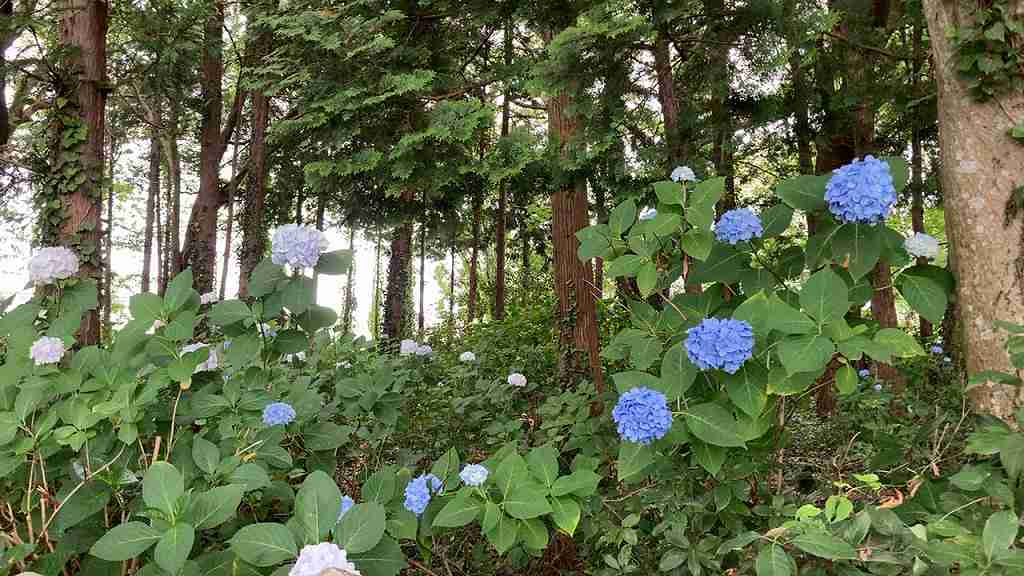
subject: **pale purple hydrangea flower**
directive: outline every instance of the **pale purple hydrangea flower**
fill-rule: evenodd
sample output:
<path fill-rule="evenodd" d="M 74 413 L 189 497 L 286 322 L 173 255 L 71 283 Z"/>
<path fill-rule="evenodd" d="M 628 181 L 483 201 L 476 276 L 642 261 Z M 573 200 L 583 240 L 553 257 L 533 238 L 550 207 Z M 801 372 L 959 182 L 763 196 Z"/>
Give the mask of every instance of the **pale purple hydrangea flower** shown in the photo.
<path fill-rule="evenodd" d="M 264 424 L 268 426 L 285 425 L 289 424 L 295 418 L 296 413 L 293 407 L 289 404 L 282 402 L 274 402 L 267 405 L 264 409 L 262 415 L 262 420 Z"/>
<path fill-rule="evenodd" d="M 938 240 L 928 234 L 920 233 L 915 233 L 904 240 L 904 248 L 912 257 L 921 257 L 931 259 L 937 257 L 939 250 Z"/>
<path fill-rule="evenodd" d="M 725 212 L 716 224 L 714 230 L 717 241 L 734 245 L 742 241 L 748 241 L 754 238 L 760 238 L 763 234 L 762 224 L 758 216 L 748 208 L 739 208 Z"/>
<path fill-rule="evenodd" d="M 42 336 L 31 345 L 29 356 L 37 366 L 41 365 L 54 364 L 59 363 L 65 352 L 64 342 L 61 338 L 46 336 Z"/>
<path fill-rule="evenodd" d="M 409 481 L 404 492 L 405 496 L 404 507 L 418 516 L 422 515 L 430 501 L 432 493 L 440 493 L 443 486 L 442 482 L 435 474 L 423 474 Z"/>
<path fill-rule="evenodd" d="M 79 260 L 74 251 L 62 246 L 41 248 L 31 259 L 28 264 L 29 277 L 33 284 L 38 285 L 50 284 L 56 281 L 74 276 L 79 271 Z"/>
<path fill-rule="evenodd" d="M 515 387 L 525 387 L 527 383 L 526 377 L 522 374 L 517 372 L 509 375 L 507 379 L 508 384 Z"/>
<path fill-rule="evenodd" d="M 287 224 L 277 229 L 272 240 L 271 255 L 272 263 L 280 265 L 289 265 L 295 268 L 310 268 L 315 266 L 320 258 L 320 254 L 328 248 L 328 241 L 323 233 L 311 227 L 294 224 Z"/>
<path fill-rule="evenodd" d="M 361 576 L 354 563 L 349 561 L 345 550 L 330 542 L 325 542 L 314 545 L 308 545 L 303 547 L 295 564 L 288 572 L 288 576 L 320 576 L 325 570 L 332 569 L 338 570 L 345 576 Z"/>
<path fill-rule="evenodd" d="M 481 486 L 487 479 L 489 475 L 489 472 L 487 468 L 478 464 L 467 464 L 460 473 L 460 478 L 467 486 Z"/>
<path fill-rule="evenodd" d="M 693 170 L 687 166 L 678 166 L 672 171 L 670 177 L 673 182 L 689 181 L 696 181 L 697 179 Z"/>
<path fill-rule="evenodd" d="M 419 346 L 418 343 L 413 340 L 409 339 L 403 339 L 400 343 L 399 351 L 400 355 L 405 356 L 411 355 L 416 353 Z"/>

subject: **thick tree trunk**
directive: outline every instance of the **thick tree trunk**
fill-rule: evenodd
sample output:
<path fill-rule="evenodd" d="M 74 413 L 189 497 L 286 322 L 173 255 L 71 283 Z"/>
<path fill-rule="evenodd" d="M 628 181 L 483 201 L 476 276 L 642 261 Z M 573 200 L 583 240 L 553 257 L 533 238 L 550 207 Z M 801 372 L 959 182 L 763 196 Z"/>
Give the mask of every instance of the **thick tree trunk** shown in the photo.
<path fill-rule="evenodd" d="M 946 225 L 954 242 L 958 298 L 968 374 L 986 370 L 1015 371 L 1003 346 L 1007 334 L 996 325 L 997 321 L 1024 323 L 1024 242 L 1021 210 L 1009 214 L 1006 208 L 1014 197 L 1014 189 L 1024 181 L 1024 147 L 1010 137 L 1007 132 L 1024 118 L 1024 93 L 1010 92 L 983 103 L 975 101 L 958 78 L 957 56 L 945 32 L 960 23 L 956 19 L 960 11 L 955 3 L 936 0 L 925 0 L 924 7 L 931 42 L 937 91 Z M 1014 409 L 1024 400 L 1024 388 L 991 382 L 969 386 L 967 392 L 975 410 L 1012 421 Z"/>
<path fill-rule="evenodd" d="M 592 270 L 589 262 L 581 262 L 577 255 L 576 232 L 589 225 L 587 192 L 585 180 L 577 178 L 564 183 L 551 194 L 552 228 L 554 259 L 554 286 L 558 302 L 556 322 L 559 327 L 559 372 L 563 383 L 571 383 L 589 365 L 591 378 L 598 392 L 604 390 L 604 379 L 598 347 L 597 324 Z M 548 133 L 561 158 L 566 158 L 571 139 L 577 128 L 577 117 L 571 112 L 572 98 L 568 92 L 562 91 L 548 98 Z"/>
<path fill-rule="evenodd" d="M 81 262 L 78 277 L 99 281 L 100 277 L 99 247 L 102 234 L 101 210 L 101 185 L 103 178 L 106 89 L 106 43 L 108 4 L 100 0 L 68 0 L 64 3 L 59 23 L 59 40 L 61 45 L 70 49 L 69 63 L 76 83 L 77 109 L 87 135 L 80 154 L 81 167 L 86 177 L 78 188 L 63 198 L 65 217 L 58 233 L 59 243 L 66 246 L 78 246 Z M 98 343 L 100 332 L 98 311 L 94 309 L 84 313 L 77 338 L 80 345 L 89 345 Z M 92 254 L 82 254 L 81 249 L 92 247 Z"/>
<path fill-rule="evenodd" d="M 232 155 L 230 171 L 230 179 L 228 185 L 227 214 L 225 229 L 225 243 L 223 252 L 219 294 L 219 300 L 224 300 L 226 296 L 226 287 L 228 279 L 232 248 L 233 229 L 234 219 L 234 208 L 237 197 L 237 182 L 235 178 L 238 170 L 238 145 L 236 143 L 232 145 Z"/>
<path fill-rule="evenodd" d="M 478 266 L 480 243 L 480 233 L 482 214 L 482 191 L 476 191 L 472 197 L 472 229 L 471 254 L 468 275 L 467 316 L 467 323 L 471 323 L 476 319 L 478 295 Z"/>
<path fill-rule="evenodd" d="M 413 226 L 411 222 L 407 221 L 395 228 L 392 239 L 391 244 L 387 275 L 387 285 L 384 304 L 383 335 L 385 343 L 397 341 L 405 336 L 407 305 L 407 296 L 409 292 L 409 288 Z M 402 200 L 406 202 L 412 202 L 414 198 L 414 190 L 408 187 L 402 194 Z"/>
<path fill-rule="evenodd" d="M 143 263 L 141 279 L 143 292 L 150 292 L 151 284 L 151 269 L 154 234 L 154 221 L 159 222 L 159 217 L 156 212 L 160 194 L 160 143 L 159 136 L 154 133 L 150 138 L 148 185 L 145 220 L 143 251 Z M 157 249 L 158 255 L 160 251 L 159 245 Z M 157 233 L 158 238 L 160 233 L 158 228 Z"/>
<path fill-rule="evenodd" d="M 252 133 L 249 151 L 249 172 L 243 218 L 243 235 L 240 260 L 239 294 L 246 297 L 249 276 L 263 257 L 266 250 L 266 232 L 264 228 L 264 209 L 267 173 L 266 164 L 266 132 L 268 123 L 270 104 L 269 97 L 257 89 L 252 96 Z"/>

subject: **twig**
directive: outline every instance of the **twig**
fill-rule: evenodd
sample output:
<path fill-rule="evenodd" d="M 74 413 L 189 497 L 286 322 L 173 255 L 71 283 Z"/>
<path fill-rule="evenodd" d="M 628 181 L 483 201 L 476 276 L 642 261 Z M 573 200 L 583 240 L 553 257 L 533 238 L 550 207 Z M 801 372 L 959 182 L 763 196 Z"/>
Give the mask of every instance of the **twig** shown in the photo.
<path fill-rule="evenodd" d="M 439 576 L 435 573 L 416 560 L 412 559 L 408 559 L 409 564 L 418 569 L 431 576 Z"/>
<path fill-rule="evenodd" d="M 57 516 L 59 512 L 63 507 L 85 484 L 89 480 L 93 477 L 103 472 L 108 469 L 119 459 L 126 449 L 127 445 L 122 445 L 121 450 L 108 462 L 91 474 L 87 474 L 69 493 L 61 502 L 54 511 L 52 515 L 46 523 L 40 529 L 41 534 L 46 532 L 50 524 Z"/>
<path fill-rule="evenodd" d="M 183 390 L 180 385 L 172 410 L 169 437 L 166 452 L 166 460 L 170 461 L 174 438 L 176 416 L 176 412 Z M 158 454 L 154 453 L 154 458 L 158 457 Z"/>

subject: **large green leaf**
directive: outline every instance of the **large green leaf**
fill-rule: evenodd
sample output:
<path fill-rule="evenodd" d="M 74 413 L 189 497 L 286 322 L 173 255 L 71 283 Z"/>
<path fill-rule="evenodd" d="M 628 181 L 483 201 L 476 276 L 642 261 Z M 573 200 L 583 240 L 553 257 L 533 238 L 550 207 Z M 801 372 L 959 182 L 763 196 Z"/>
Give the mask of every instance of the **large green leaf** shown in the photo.
<path fill-rule="evenodd" d="M 172 465 L 162 460 L 151 465 L 144 475 L 142 484 L 143 500 L 148 507 L 157 509 L 169 516 L 175 514 L 178 500 L 184 493 L 184 480 L 180 472 Z"/>
<path fill-rule="evenodd" d="M 985 524 L 982 536 L 982 549 L 986 558 L 991 561 L 1003 555 L 1014 544 L 1019 528 L 1019 521 L 1017 515 L 1009 510 L 1001 510 L 990 515 Z"/>
<path fill-rule="evenodd" d="M 360 573 L 364 576 L 397 576 L 408 564 L 399 544 L 392 538 L 384 537 L 372 550 L 358 554 L 354 554 L 349 558 L 358 566 Z"/>
<path fill-rule="evenodd" d="M 808 212 L 824 209 L 828 205 L 824 199 L 826 185 L 830 176 L 798 175 L 778 183 L 775 191 L 776 195 L 791 207 Z"/>
<path fill-rule="evenodd" d="M 897 286 L 901 294 L 910 306 L 923 317 L 933 323 L 938 324 L 942 322 L 948 305 L 948 298 L 946 293 L 940 285 L 925 276 L 902 274 L 897 278 Z"/>
<path fill-rule="evenodd" d="M 329 275 L 339 275 L 348 273 L 351 267 L 353 256 L 351 250 L 337 250 L 321 254 L 315 269 L 318 273 Z"/>
<path fill-rule="evenodd" d="M 844 263 L 847 270 L 854 279 L 858 279 L 866 275 L 876 264 L 881 256 L 882 244 L 878 226 L 855 223 L 847 223 L 841 225 L 832 238 L 832 254 L 834 259 L 839 262 Z"/>
<path fill-rule="evenodd" d="M 552 511 L 551 518 L 556 527 L 572 537 L 581 519 L 581 508 L 574 498 L 567 497 L 558 497 L 551 500 Z"/>
<path fill-rule="evenodd" d="M 529 468 L 531 474 L 547 488 L 551 488 L 559 475 L 558 450 L 548 443 L 546 445 L 535 447 L 531 449 L 526 458 Z"/>
<path fill-rule="evenodd" d="M 235 515 L 240 504 L 246 488 L 241 484 L 230 484 L 226 486 L 215 487 L 208 491 L 199 493 L 193 493 L 190 503 L 188 518 L 197 529 L 208 529 L 213 528 L 225 522 Z"/>
<path fill-rule="evenodd" d="M 714 245 L 714 236 L 712 232 L 708 230 L 696 228 L 692 228 L 682 235 L 680 242 L 684 253 L 700 261 L 706 260 L 709 256 Z"/>
<path fill-rule="evenodd" d="M 688 407 L 685 417 L 689 430 L 699 439 L 709 444 L 722 447 L 741 447 L 746 444 L 737 431 L 738 426 L 735 417 L 719 405 L 714 403 L 704 403 Z"/>
<path fill-rule="evenodd" d="M 513 488 L 502 503 L 505 512 L 514 518 L 523 520 L 544 515 L 551 512 L 551 506 L 547 499 L 545 491 L 527 484 Z"/>
<path fill-rule="evenodd" d="M 660 203 L 671 205 L 683 206 L 683 198 L 682 187 L 679 183 L 671 181 L 658 181 L 653 184 L 655 193 Z"/>
<path fill-rule="evenodd" d="M 179 310 L 191 299 L 194 294 L 193 285 L 193 275 L 190 268 L 176 275 L 168 284 L 164 296 L 164 304 L 165 312 L 170 314 Z"/>
<path fill-rule="evenodd" d="M 795 564 L 785 551 L 782 546 L 771 543 L 762 547 L 757 556 L 755 563 L 755 568 L 757 576 L 791 576 L 794 572 L 793 568 Z"/>
<path fill-rule="evenodd" d="M 486 537 L 496 549 L 499 554 L 503 554 L 512 548 L 518 539 L 521 522 L 520 521 L 505 514 L 500 514 L 493 529 L 485 533 Z"/>
<path fill-rule="evenodd" d="M 133 318 L 140 321 L 151 322 L 161 316 L 163 308 L 163 300 L 159 295 L 145 292 L 131 296 L 129 303 L 129 308 Z"/>
<path fill-rule="evenodd" d="M 460 491 L 455 498 L 448 502 L 433 519 L 433 527 L 442 527 L 455 528 L 463 526 L 477 519 L 483 509 L 482 503 L 469 492 L 464 492 Z"/>
<path fill-rule="evenodd" d="M 636 204 L 632 199 L 628 199 L 614 208 L 609 215 L 608 223 L 612 233 L 616 237 L 620 236 L 628 230 L 633 224 L 636 219 L 637 213 L 637 208 Z"/>
<path fill-rule="evenodd" d="M 688 283 L 707 283 L 718 282 L 729 284 L 738 282 L 741 277 L 741 273 L 749 268 L 750 255 L 726 244 L 716 243 L 705 261 L 693 262 L 687 279 Z"/>
<path fill-rule="evenodd" d="M 664 356 L 661 367 L 660 385 L 657 389 L 664 393 L 668 401 L 672 402 L 683 396 L 692 385 L 696 378 L 698 371 L 697 367 L 690 361 L 683 346 L 679 344 L 671 346 Z"/>
<path fill-rule="evenodd" d="M 178 523 L 163 534 L 156 546 L 154 553 L 155 562 L 163 570 L 172 574 L 178 574 L 184 566 L 192 549 L 195 538 L 195 530 L 192 525 L 185 523 Z"/>
<path fill-rule="evenodd" d="M 239 558 L 255 566 L 264 567 L 272 566 L 296 557 L 298 552 L 292 532 L 283 524 L 273 523 L 255 523 L 242 527 L 229 541 L 231 548 Z"/>
<path fill-rule="evenodd" d="M 847 284 L 834 272 L 829 268 L 825 268 L 812 275 L 802 287 L 799 298 L 801 307 L 805 311 L 822 325 L 826 324 L 843 317 L 849 308 L 848 289 Z"/>
<path fill-rule="evenodd" d="M 318 470 L 308 475 L 297 492 L 295 502 L 295 517 L 305 529 L 306 544 L 320 543 L 336 524 L 341 502 L 341 493 L 336 483 L 325 472 Z"/>
<path fill-rule="evenodd" d="M 793 539 L 792 543 L 801 550 L 812 555 L 831 560 L 854 560 L 858 559 L 857 551 L 848 543 L 822 531 L 810 531 L 802 534 Z"/>
<path fill-rule="evenodd" d="M 715 206 L 724 193 L 725 181 L 724 177 L 716 177 L 699 182 L 691 190 L 687 199 L 687 207 L 685 211 L 686 218 L 696 229 L 708 229 L 714 221 Z"/>
<path fill-rule="evenodd" d="M 250 295 L 256 298 L 261 298 L 275 291 L 279 283 L 287 278 L 285 274 L 282 266 L 274 264 L 270 258 L 266 258 L 257 265 L 251 274 L 248 286 L 248 290 Z"/>
<path fill-rule="evenodd" d="M 762 212 L 761 217 L 763 232 L 763 237 L 767 238 L 781 235 L 787 230 L 791 223 L 794 215 L 793 209 L 785 204 L 777 204 Z"/>
<path fill-rule="evenodd" d="M 617 463 L 617 472 L 619 481 L 631 481 L 654 462 L 650 446 L 627 442 L 621 442 Z"/>
<path fill-rule="evenodd" d="M 225 300 L 214 305 L 210 310 L 207 315 L 212 323 L 218 326 L 227 326 L 244 320 L 252 317 L 252 313 L 246 304 L 239 300 Z"/>
<path fill-rule="evenodd" d="M 383 537 L 386 527 L 386 513 L 384 507 L 375 502 L 356 504 L 349 509 L 337 525 L 335 542 L 342 548 L 354 554 L 370 550 L 377 546 Z"/>
<path fill-rule="evenodd" d="M 895 156 L 886 156 L 879 159 L 888 163 L 890 172 L 897 195 L 904 190 L 908 182 L 908 175 L 909 173 L 907 161 L 901 157 Z"/>
<path fill-rule="evenodd" d="M 914 337 L 903 330 L 896 328 L 885 328 L 876 333 L 874 339 L 875 343 L 885 348 L 893 356 L 901 358 L 908 358 L 926 354 L 923 349 Z"/>
<path fill-rule="evenodd" d="M 136 521 L 132 521 L 117 525 L 101 537 L 89 550 L 92 555 L 107 561 L 118 562 L 136 558 L 160 540 L 161 534 L 146 524 Z"/>
<path fill-rule="evenodd" d="M 777 348 L 777 353 L 789 376 L 801 372 L 817 372 L 824 368 L 835 352 L 835 347 L 831 340 L 821 335 L 805 335 L 801 336 L 789 336 L 779 341 Z"/>
<path fill-rule="evenodd" d="M 315 451 L 320 451 L 333 450 L 348 442 L 351 429 L 343 427 L 332 422 L 317 422 L 303 429 L 303 437 L 306 448 Z"/>
<path fill-rule="evenodd" d="M 603 476 L 584 468 L 579 468 L 567 476 L 560 476 L 554 483 L 551 488 L 551 495 L 557 497 L 571 494 L 580 497 L 588 497 L 594 494 Z"/>
<path fill-rule="evenodd" d="M 766 387 L 767 383 L 767 371 L 758 363 L 748 362 L 734 374 L 725 374 L 724 381 L 726 391 L 732 403 L 745 413 L 754 418 L 760 416 L 767 403 Z"/>
<path fill-rule="evenodd" d="M 282 292 L 282 303 L 290 312 L 296 315 L 301 315 L 314 303 L 315 299 L 314 289 L 315 285 L 312 278 L 304 276 L 293 276 L 285 286 Z"/>

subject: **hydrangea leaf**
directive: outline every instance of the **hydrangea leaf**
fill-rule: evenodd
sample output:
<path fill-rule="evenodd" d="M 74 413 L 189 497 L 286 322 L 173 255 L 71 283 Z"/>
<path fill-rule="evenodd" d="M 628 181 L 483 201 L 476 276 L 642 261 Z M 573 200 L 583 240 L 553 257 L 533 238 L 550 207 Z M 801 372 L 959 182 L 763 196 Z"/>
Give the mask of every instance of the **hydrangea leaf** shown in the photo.
<path fill-rule="evenodd" d="M 381 504 L 386 504 L 394 498 L 397 485 L 396 474 L 394 466 L 387 466 L 373 473 L 362 485 L 361 494 L 363 500 L 377 502 Z"/>
<path fill-rule="evenodd" d="M 697 377 L 698 369 L 688 358 L 682 344 L 672 346 L 664 356 L 662 361 L 660 383 L 652 387 L 663 392 L 669 402 L 675 401 L 688 391 Z"/>
<path fill-rule="evenodd" d="M 356 554 L 368 551 L 376 547 L 383 537 L 386 529 L 386 512 L 382 505 L 374 502 L 356 504 L 346 512 L 335 529 L 335 541 L 337 545 L 352 554 Z M 335 518 L 337 517 L 338 507 L 336 506 L 333 511 Z"/>
<path fill-rule="evenodd" d="M 325 537 L 336 524 L 341 501 L 341 494 L 337 485 L 325 472 L 318 470 L 308 475 L 297 492 L 295 502 L 295 516 L 303 526 L 306 544 L 314 544 L 322 541 Z"/>
<path fill-rule="evenodd" d="M 145 473 L 142 484 L 143 499 L 147 507 L 159 510 L 169 517 L 174 515 L 179 498 L 184 494 L 184 478 L 176 468 L 168 462 L 161 461 L 153 463 Z"/>
<path fill-rule="evenodd" d="M 216 527 L 225 522 L 235 515 L 245 491 L 245 486 L 238 484 L 231 484 L 213 488 L 208 491 L 195 494 L 191 498 L 188 517 L 190 522 L 198 529 L 207 529 Z"/>
<path fill-rule="evenodd" d="M 171 574 L 178 574 L 186 562 L 194 544 L 195 536 L 195 528 L 187 523 L 179 522 L 163 534 L 156 546 L 154 553 L 155 562 L 163 570 Z"/>
<path fill-rule="evenodd" d="M 755 568 L 757 576 L 790 576 L 795 573 L 795 563 L 785 551 L 781 545 L 772 543 L 761 548 L 755 561 Z"/>
<path fill-rule="evenodd" d="M 829 268 L 824 268 L 811 276 L 805 283 L 802 288 L 799 296 L 801 308 L 822 325 L 844 316 L 850 305 L 848 297 L 848 288 L 846 283 L 834 272 Z"/>
<path fill-rule="evenodd" d="M 617 463 L 618 480 L 621 482 L 628 481 L 634 481 L 640 473 L 653 463 L 653 456 L 651 448 L 647 445 L 643 445 L 630 442 L 621 442 Z"/>
<path fill-rule="evenodd" d="M 232 551 L 241 559 L 250 564 L 260 567 L 269 567 L 296 557 L 298 553 L 294 537 L 291 532 L 285 525 L 277 523 L 257 523 L 244 526 L 229 541 Z"/>
<path fill-rule="evenodd" d="M 683 206 L 683 196 L 682 187 L 679 183 L 668 180 L 654 183 L 654 191 L 660 203 L 671 205 Z"/>
<path fill-rule="evenodd" d="M 699 441 L 691 441 L 693 460 L 713 476 L 717 476 L 725 461 L 727 453 L 726 449 Z"/>
<path fill-rule="evenodd" d="M 705 261 L 709 256 L 714 245 L 714 235 L 709 230 L 694 228 L 684 233 L 681 238 L 681 245 L 684 252 L 688 255 L 700 261 Z"/>
<path fill-rule="evenodd" d="M 542 552 L 549 542 L 549 533 L 547 527 L 543 521 L 537 518 L 531 518 L 521 523 L 520 530 L 524 546 L 529 549 Z"/>
<path fill-rule="evenodd" d="M 551 512 L 551 507 L 546 497 L 546 492 L 538 486 L 527 484 L 522 484 L 513 488 L 502 502 L 503 510 L 512 517 L 523 520 L 544 515 Z"/>
<path fill-rule="evenodd" d="M 874 267 L 881 256 L 882 245 L 878 227 L 854 222 L 844 224 L 839 227 L 832 239 L 831 246 L 833 258 L 844 265 L 854 280 L 864 277 Z"/>
<path fill-rule="evenodd" d="M 826 337 L 819 335 L 788 336 L 779 342 L 776 350 L 779 358 L 785 368 L 788 375 L 792 375 L 800 372 L 814 372 L 822 370 L 835 352 L 835 345 Z"/>
<path fill-rule="evenodd" d="M 407 560 L 399 544 L 393 538 L 383 537 L 375 547 L 365 552 L 351 554 L 350 559 L 359 569 L 360 573 L 366 576 L 397 576 L 407 565 Z"/>
<path fill-rule="evenodd" d="M 102 536 L 90 549 L 90 554 L 104 560 L 112 562 L 118 562 L 136 558 L 160 540 L 161 534 L 146 524 L 136 521 L 132 521 L 117 525 Z"/>
<path fill-rule="evenodd" d="M 942 323 L 948 304 L 948 298 L 946 293 L 939 284 L 924 276 L 901 274 L 897 280 L 896 285 L 900 293 L 911 307 L 923 317 L 935 324 Z"/>
<path fill-rule="evenodd" d="M 509 550 L 514 546 L 518 539 L 520 527 L 520 521 L 505 514 L 500 514 L 494 527 L 491 531 L 485 532 L 485 536 L 494 547 L 499 554 L 503 554 Z"/>
<path fill-rule="evenodd" d="M 764 211 L 761 215 L 761 219 L 763 227 L 763 237 L 768 238 L 782 235 L 789 227 L 792 221 L 794 214 L 794 210 L 789 206 L 785 204 L 777 204 Z"/>
<path fill-rule="evenodd" d="M 558 451 L 549 444 L 532 448 L 528 454 L 526 459 L 528 464 L 530 473 L 547 488 L 551 488 L 554 484 L 559 475 Z"/>
<path fill-rule="evenodd" d="M 455 528 L 464 526 L 477 519 L 483 508 L 481 502 L 470 493 L 460 491 L 456 496 L 447 503 L 433 519 L 433 526 L 438 527 Z"/>
<path fill-rule="evenodd" d="M 731 414 L 719 405 L 711 402 L 691 406 L 687 409 L 685 417 L 687 425 L 693 435 L 706 443 L 722 447 L 742 447 L 746 444 L 737 431 L 737 422 Z"/>
<path fill-rule="evenodd" d="M 615 207 L 609 215 L 609 219 L 608 224 L 613 235 L 617 237 L 628 231 L 635 221 L 637 216 L 637 208 L 636 204 L 632 199 L 628 199 Z"/>
<path fill-rule="evenodd" d="M 559 529 L 572 537 L 581 519 L 581 507 L 573 498 L 567 497 L 556 497 L 551 500 L 552 509 L 551 516 L 552 520 Z"/>
<path fill-rule="evenodd" d="M 808 212 L 812 212 L 824 209 L 827 205 L 824 198 L 826 184 L 828 180 L 827 176 L 800 175 L 784 180 L 776 185 L 775 194 L 784 202 L 793 208 Z"/>
<path fill-rule="evenodd" d="M 762 413 L 767 403 L 766 383 L 767 379 L 767 371 L 758 364 L 752 362 L 747 364 L 734 374 L 726 374 L 723 379 L 727 393 L 732 403 L 749 416 L 756 418 Z"/>

